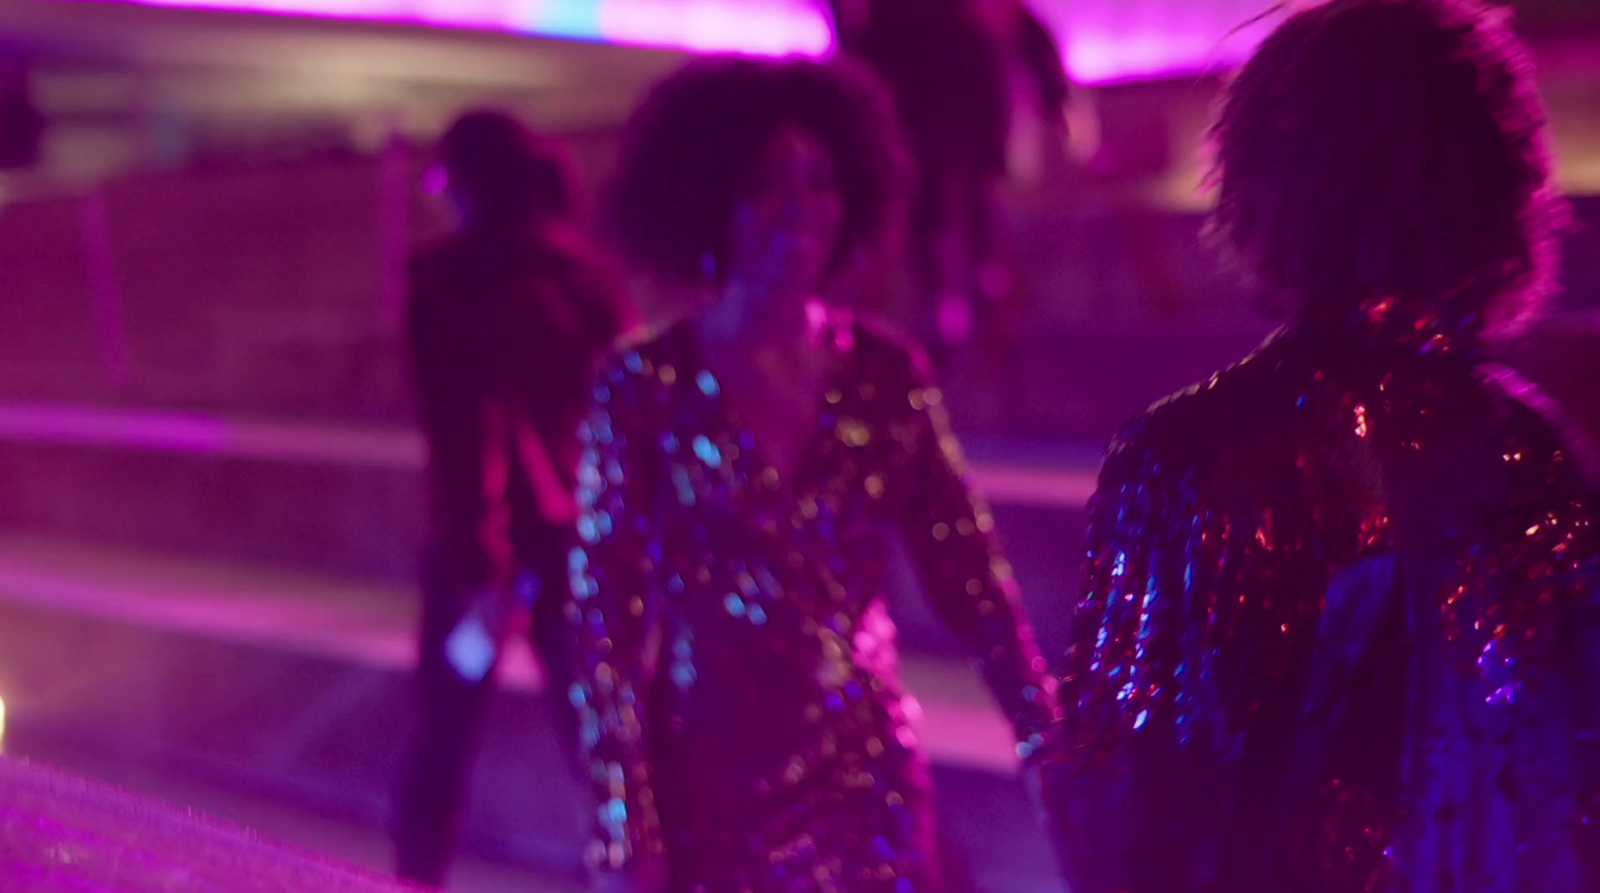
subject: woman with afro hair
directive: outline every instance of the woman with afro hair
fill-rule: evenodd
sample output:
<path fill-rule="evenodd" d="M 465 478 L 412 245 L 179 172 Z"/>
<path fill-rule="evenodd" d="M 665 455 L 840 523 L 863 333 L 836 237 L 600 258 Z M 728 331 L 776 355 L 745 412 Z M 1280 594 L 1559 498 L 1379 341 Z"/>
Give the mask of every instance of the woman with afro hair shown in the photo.
<path fill-rule="evenodd" d="M 992 539 L 993 518 L 969 490 L 935 385 L 920 354 L 873 322 L 825 301 L 830 279 L 880 237 L 898 198 L 903 163 L 893 114 L 874 83 L 843 64 L 718 58 L 694 63 L 656 88 L 631 123 L 612 198 L 617 240 L 638 266 L 670 280 L 706 284 L 715 296 L 704 311 L 618 354 L 597 379 L 596 410 L 583 429 L 581 546 L 572 556 L 580 683 L 575 687 L 598 803 L 594 857 L 605 885 L 648 892 L 833 891 L 901 893 L 940 889 L 927 766 L 914 736 L 884 593 L 890 534 L 904 535 L 933 604 L 977 657 L 1025 752 L 1034 752 L 1054 717 L 1049 682 L 1021 609 L 1015 584 Z"/>
<path fill-rule="evenodd" d="M 1214 230 L 1290 318 L 1253 356 L 1149 410 L 1113 441 L 1092 503 L 1088 578 L 1076 610 L 1061 697 L 1066 719 L 1047 774 L 1073 893 L 1575 893 L 1600 889 L 1595 863 L 1596 707 L 1600 692 L 1600 512 L 1573 441 L 1536 389 L 1486 359 L 1486 342 L 1525 323 L 1550 289 L 1563 206 L 1552 187 L 1546 121 L 1525 53 L 1502 14 L 1472 0 L 1332 0 L 1298 11 L 1267 39 L 1231 85 L 1213 132 L 1218 199 Z"/>

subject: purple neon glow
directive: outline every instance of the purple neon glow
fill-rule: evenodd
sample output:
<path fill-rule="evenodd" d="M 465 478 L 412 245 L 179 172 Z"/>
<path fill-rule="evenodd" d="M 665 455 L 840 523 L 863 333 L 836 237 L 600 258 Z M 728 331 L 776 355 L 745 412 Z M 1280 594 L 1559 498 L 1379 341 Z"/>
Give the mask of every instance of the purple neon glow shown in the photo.
<path fill-rule="evenodd" d="M 1276 5 L 1274 0 L 1029 0 L 1039 15 L 1058 35 L 1075 81 L 1086 84 L 1196 73 L 1213 69 L 1224 70 L 1244 60 L 1279 19 L 1274 17 L 1252 22 Z"/>
<path fill-rule="evenodd" d="M 822 55 L 832 47 L 833 39 L 828 19 L 811 0 L 121 0 L 142 5 L 409 23 L 433 26 L 497 30 L 551 37 L 681 49 L 699 52 L 740 52 L 758 55 Z"/>
<path fill-rule="evenodd" d="M 119 0 L 144 5 L 258 12 L 509 31 L 543 36 L 681 49 L 698 52 L 732 51 L 760 55 L 822 55 L 834 45 L 823 0 Z M 1179 74 L 1230 67 L 1249 53 L 1273 22 L 1239 28 L 1274 5 L 1272 0 L 1030 0 L 1039 13 L 1059 36 L 1074 80 L 1087 84 Z"/>

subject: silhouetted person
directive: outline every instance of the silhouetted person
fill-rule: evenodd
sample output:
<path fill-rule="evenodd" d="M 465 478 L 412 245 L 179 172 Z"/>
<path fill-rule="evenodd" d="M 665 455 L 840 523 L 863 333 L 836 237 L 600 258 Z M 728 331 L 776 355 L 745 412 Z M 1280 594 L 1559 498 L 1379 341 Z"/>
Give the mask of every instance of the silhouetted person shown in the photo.
<path fill-rule="evenodd" d="M 942 364 L 971 340 L 1005 335 L 993 311 L 1013 296 L 1014 286 L 1003 242 L 1004 215 L 998 189 L 1008 174 L 1037 175 L 1051 144 L 1063 145 L 1069 82 L 1059 46 L 1046 25 L 1023 0 L 830 0 L 841 52 L 866 62 L 890 89 L 919 169 L 911 210 L 913 316 L 919 334 Z"/>
<path fill-rule="evenodd" d="M 29 168 L 38 162 L 45 120 L 34 103 L 30 69 L 26 58 L 7 48 L 0 48 L 0 170 Z"/>
<path fill-rule="evenodd" d="M 456 234 L 415 258 L 410 269 L 409 346 L 430 454 L 431 542 L 425 559 L 420 668 L 420 733 L 402 779 L 396 832 L 400 874 L 438 886 L 453 854 L 465 808 L 468 783 L 498 658 L 508 637 L 516 604 L 531 605 L 533 637 L 556 709 L 567 718 L 564 607 L 571 596 L 566 573 L 567 553 L 574 543 L 576 427 L 586 409 L 593 363 L 630 321 L 618 287 L 575 226 L 575 190 L 563 155 L 503 114 L 479 111 L 460 117 L 437 148 L 447 196 L 459 220 Z M 561 736 L 575 739 L 575 723 L 568 723 Z"/>
<path fill-rule="evenodd" d="M 999 36 L 1010 74 L 1011 90 L 1011 173 L 1013 177 L 1038 175 L 1046 154 L 1056 156 L 1064 155 L 1066 134 L 1066 105 L 1071 93 L 1071 85 L 1060 45 L 1047 25 L 1024 0 L 983 0 L 991 26 Z M 1019 154 L 1026 152 L 1025 161 L 1019 165 Z"/>
<path fill-rule="evenodd" d="M 1047 25 L 1028 4 L 1019 0 L 1004 0 L 1015 50 L 1031 80 L 1040 112 L 1051 124 L 1064 127 L 1065 106 L 1071 92 L 1071 84 L 1061 46 Z"/>
<path fill-rule="evenodd" d="M 937 360 L 971 339 L 975 303 L 984 293 L 983 272 L 992 247 L 996 187 L 1007 171 L 1010 92 L 1002 42 L 970 0 L 870 0 L 864 4 L 838 0 L 835 9 L 842 52 L 864 61 L 888 86 L 917 164 L 917 186 L 911 207 L 911 246 L 919 333 Z"/>
<path fill-rule="evenodd" d="M 1486 359 L 1487 340 L 1515 329 L 1538 310 L 1555 274 L 1555 232 L 1565 211 L 1552 183 L 1546 120 L 1525 52 L 1500 14 L 1472 0 L 1333 0 L 1296 13 L 1270 36 L 1232 84 L 1213 131 L 1219 201 L 1213 226 L 1290 317 L 1254 355 L 1146 412 L 1113 441 L 1091 506 L 1088 579 L 1076 609 L 1064 680 L 1054 803 L 1072 890 L 1084 893 L 1586 893 L 1599 889 L 1596 807 L 1600 686 L 1600 508 L 1572 438 L 1534 387 Z"/>

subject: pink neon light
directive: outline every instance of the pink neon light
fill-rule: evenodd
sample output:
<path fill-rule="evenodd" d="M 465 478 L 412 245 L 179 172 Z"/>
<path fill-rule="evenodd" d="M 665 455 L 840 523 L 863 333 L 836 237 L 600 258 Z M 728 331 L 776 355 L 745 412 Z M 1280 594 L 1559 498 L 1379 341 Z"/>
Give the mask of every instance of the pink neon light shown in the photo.
<path fill-rule="evenodd" d="M 833 39 L 828 17 L 811 0 L 122 0 L 141 5 L 407 23 L 443 27 L 497 30 L 541 36 L 709 52 L 738 52 L 759 55 L 821 55 L 831 50 Z"/>
<path fill-rule="evenodd" d="M 1252 22 L 1274 6 L 1273 0 L 1030 0 L 1034 9 L 1058 36 L 1074 80 L 1087 84 L 1196 73 L 1211 70 L 1226 70 L 1243 61 L 1280 18 Z"/>
<path fill-rule="evenodd" d="M 599 11 L 600 33 L 607 40 L 637 44 L 653 44 L 668 36 L 667 44 L 693 51 L 720 51 L 735 50 L 748 53 L 778 55 L 793 54 L 820 55 L 833 47 L 831 21 L 810 3 L 735 0 L 606 0 Z"/>
<path fill-rule="evenodd" d="M 821 0 L 119 0 L 143 5 L 411 23 L 443 27 L 472 28 L 704 52 L 740 52 L 759 55 L 824 55 L 834 46 L 830 19 Z M 1227 69 L 1246 57 L 1277 19 L 1240 28 L 1273 6 L 1272 0 L 1029 0 L 1059 37 L 1074 80 L 1088 84 Z"/>

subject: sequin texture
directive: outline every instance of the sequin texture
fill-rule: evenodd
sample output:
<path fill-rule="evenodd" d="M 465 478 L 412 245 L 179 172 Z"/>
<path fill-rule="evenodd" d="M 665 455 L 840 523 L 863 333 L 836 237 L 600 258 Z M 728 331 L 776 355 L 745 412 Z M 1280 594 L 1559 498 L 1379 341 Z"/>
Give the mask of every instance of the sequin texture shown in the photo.
<path fill-rule="evenodd" d="M 574 556 L 575 620 L 583 666 L 573 697 L 583 713 L 598 808 L 593 858 L 602 866 L 635 870 L 645 860 L 666 865 L 673 891 L 916 891 L 936 889 L 926 767 L 907 719 L 891 622 L 883 598 L 889 527 L 902 530 L 932 603 L 975 655 L 1020 741 L 1034 748 L 1054 721 L 1053 687 L 1021 612 L 1016 587 L 991 538 L 992 521 L 964 484 L 962 460 L 945 422 L 939 394 L 905 346 L 869 325 L 838 319 L 827 338 L 843 370 L 824 395 L 813 447 L 794 481 L 781 481 L 723 401 L 721 383 L 703 360 L 692 327 L 683 324 L 616 359 L 599 379 L 596 411 L 585 427 L 580 490 L 586 518 L 583 547 Z"/>
<path fill-rule="evenodd" d="M 1377 317 L 1360 323 L 1290 326 L 1242 363 L 1151 409 L 1112 443 L 1092 506 L 1087 579 L 1076 614 L 1060 692 L 1067 717 L 1052 751 L 1053 807 L 1074 893 L 1297 890 L 1333 893 L 1572 893 L 1596 888 L 1596 848 L 1589 822 L 1596 770 L 1597 555 L 1594 502 L 1571 448 L 1531 386 L 1481 359 L 1471 335 L 1424 320 L 1400 326 Z"/>

